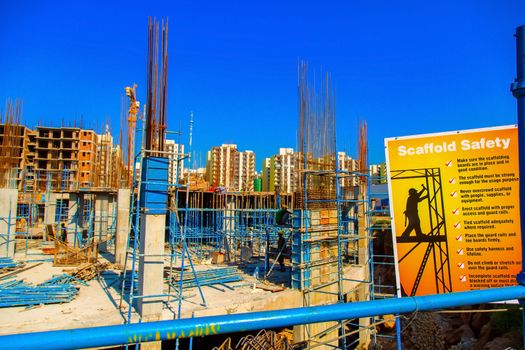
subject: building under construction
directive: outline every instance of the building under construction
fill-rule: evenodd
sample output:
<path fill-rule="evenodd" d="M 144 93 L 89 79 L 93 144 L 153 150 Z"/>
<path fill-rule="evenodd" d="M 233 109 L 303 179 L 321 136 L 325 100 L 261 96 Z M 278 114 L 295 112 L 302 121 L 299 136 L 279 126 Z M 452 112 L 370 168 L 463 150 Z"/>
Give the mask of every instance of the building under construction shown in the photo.
<path fill-rule="evenodd" d="M 211 159 L 227 158 L 239 165 L 230 167 L 244 180 L 230 183 L 227 171 L 215 165 L 207 169 L 216 183 L 211 188 L 200 188 L 191 178 L 192 119 L 190 119 L 189 141 L 185 148 L 167 138 L 168 24 L 150 20 L 145 115 L 140 119 L 135 87 L 125 89 L 130 101 L 125 146 L 116 146 L 108 128 L 102 134 L 74 127 L 37 127 L 34 131 L 20 125 L 20 108 L 10 104 L 0 126 L 1 158 L 0 245 L 0 304 L 3 323 L 2 334 L 179 319 L 211 315 L 222 315 L 297 307 L 325 305 L 394 297 L 394 279 L 378 281 L 373 271 L 393 263 L 387 253 L 375 258 L 372 240 L 389 241 L 389 222 L 385 212 L 372 205 L 372 199 L 387 195 L 372 194 L 367 161 L 366 123 L 361 125 L 356 137 L 359 147 L 358 162 L 336 152 L 335 96 L 329 74 L 316 87 L 308 78 L 308 66 L 300 62 L 298 90 L 299 110 L 297 155 L 292 158 L 283 150 L 280 168 L 273 172 L 282 179 L 283 190 L 253 192 L 254 156 L 249 152 L 236 152 L 226 144 L 210 152 Z M 175 348 L 254 349 L 366 348 L 377 341 L 379 325 L 390 324 L 383 319 L 369 317 L 311 324 L 300 324 L 284 329 L 262 329 L 258 332 L 214 340 L 215 344 L 203 343 L 202 336 L 212 334 L 211 329 L 189 335 L 190 342 L 174 341 Z M 153 337 L 129 340 L 145 349 L 160 349 L 161 344 Z M 282 173 L 285 166 L 294 171 L 295 185 Z"/>

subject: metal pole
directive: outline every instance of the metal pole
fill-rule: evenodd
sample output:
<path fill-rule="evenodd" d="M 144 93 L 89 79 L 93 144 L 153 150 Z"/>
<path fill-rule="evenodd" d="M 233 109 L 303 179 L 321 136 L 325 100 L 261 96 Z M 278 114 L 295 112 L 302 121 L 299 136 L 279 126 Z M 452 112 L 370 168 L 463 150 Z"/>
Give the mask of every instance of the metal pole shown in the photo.
<path fill-rule="evenodd" d="M 330 305 L 247 313 L 212 316 L 176 320 L 97 327 L 0 336 L 0 348 L 13 349 L 64 349 L 97 347 L 174 339 L 285 327 L 293 325 L 335 321 L 389 314 L 400 314 L 418 311 L 426 311 L 454 307 L 525 298 L 525 285 L 473 291 L 400 298 L 387 299 Z"/>
<path fill-rule="evenodd" d="M 519 184 L 520 194 L 520 223 L 522 247 L 522 270 L 517 276 L 517 280 L 520 285 L 525 285 L 525 248 L 523 242 L 525 242 L 525 181 L 522 180 L 525 176 L 525 152 L 520 152 L 525 146 L 525 25 L 516 28 L 516 79 L 511 85 L 511 90 L 513 95 L 517 100 L 518 137 L 519 153 L 519 174 L 520 180 Z M 522 307 L 523 328 L 522 332 L 523 340 L 523 344 L 525 344 L 525 299 L 520 299 L 519 301 Z"/>
<path fill-rule="evenodd" d="M 515 80 L 511 85 L 511 90 L 513 95 L 517 100 L 518 137 L 520 150 L 525 147 L 525 25 L 516 28 L 516 54 L 517 76 Z M 520 181 L 520 204 L 520 222 L 522 243 L 525 242 L 525 181 Z M 522 249 L 522 271 L 519 273 L 517 278 L 519 283 L 523 285 L 525 284 L 525 249 Z M 519 166 L 520 180 L 525 174 L 525 152 L 519 152 Z"/>

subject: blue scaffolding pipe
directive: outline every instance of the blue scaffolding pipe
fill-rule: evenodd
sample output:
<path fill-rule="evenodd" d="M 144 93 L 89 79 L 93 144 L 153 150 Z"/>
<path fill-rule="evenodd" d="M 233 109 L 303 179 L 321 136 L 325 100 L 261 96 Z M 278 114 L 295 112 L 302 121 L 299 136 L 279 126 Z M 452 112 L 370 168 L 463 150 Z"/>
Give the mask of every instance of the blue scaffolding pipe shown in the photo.
<path fill-rule="evenodd" d="M 521 149 L 525 146 L 525 25 L 516 28 L 516 79 L 511 85 L 511 90 L 513 95 L 517 101 L 518 141 L 518 148 Z M 522 248 L 522 267 L 521 272 L 517 275 L 517 280 L 521 285 L 525 285 L 525 250 L 523 242 L 525 242 L 525 181 L 519 181 L 520 204 L 520 221 Z M 519 176 L 522 180 L 525 173 L 525 156 L 524 152 L 519 152 Z M 522 312 L 523 324 L 523 341 L 525 345 L 525 307 Z M 524 305 L 525 301 L 520 299 L 520 304 Z"/>
<path fill-rule="evenodd" d="M 401 314 L 419 311 L 426 311 L 492 302 L 525 298 L 525 286 L 520 286 L 506 287 L 464 292 L 388 299 L 349 303 L 249 313 L 212 316 L 164 321 L 64 330 L 0 336 L 0 348 L 19 349 L 66 349 L 96 347 L 193 337 L 285 327 L 293 325 L 344 320 L 388 314 Z"/>
<path fill-rule="evenodd" d="M 525 146 L 525 25 L 524 25 L 516 28 L 516 79 L 511 85 L 511 90 L 513 95 L 517 101 L 518 141 L 520 150 Z M 520 204 L 520 217 L 521 235 L 522 243 L 525 242 L 525 204 L 525 181 L 520 181 Z M 518 277 L 519 284 L 525 284 L 525 249 L 522 249 L 522 270 Z M 519 152 L 519 169 L 520 179 L 525 173 L 525 155 L 523 152 Z"/>

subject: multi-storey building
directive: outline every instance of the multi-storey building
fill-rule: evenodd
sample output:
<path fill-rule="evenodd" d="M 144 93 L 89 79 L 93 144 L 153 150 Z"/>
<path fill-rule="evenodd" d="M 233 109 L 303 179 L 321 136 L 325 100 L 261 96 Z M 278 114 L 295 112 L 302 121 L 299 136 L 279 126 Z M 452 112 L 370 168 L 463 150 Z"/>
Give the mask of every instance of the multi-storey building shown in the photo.
<path fill-rule="evenodd" d="M 113 145 L 113 137 L 109 130 L 109 126 L 106 125 L 106 129 L 103 135 L 97 135 L 97 173 L 98 177 L 96 186 L 106 188 L 112 187 L 115 188 L 121 185 L 121 176 L 126 175 L 123 167 L 121 149 L 119 145 Z"/>
<path fill-rule="evenodd" d="M 253 191 L 253 182 L 256 174 L 255 167 L 255 154 L 253 151 L 247 150 L 248 151 L 238 152 L 235 154 L 234 167 L 234 181 L 233 188 L 238 191 Z"/>
<path fill-rule="evenodd" d="M 167 156 L 169 159 L 169 183 L 174 184 L 178 183 L 182 179 L 184 171 L 184 162 L 183 158 L 184 152 L 184 145 L 175 143 L 175 140 L 165 140 L 165 152 L 167 152 Z"/>
<path fill-rule="evenodd" d="M 271 187 L 270 182 L 270 176 L 271 162 L 272 158 L 265 158 L 263 161 L 261 170 L 262 190 L 264 192 L 269 192 Z"/>
<path fill-rule="evenodd" d="M 7 187 L 19 188 L 23 185 L 23 181 L 28 175 L 30 169 L 31 173 L 34 163 L 34 152 L 35 136 L 33 132 L 24 126 L 13 124 L 0 124 L 0 186 Z"/>
<path fill-rule="evenodd" d="M 0 124 L 0 165 L 0 182 L 8 179 L 17 186 L 21 192 L 42 191 L 74 191 L 80 188 L 87 188 L 95 186 L 106 187 L 117 187 L 121 164 L 121 152 L 119 146 L 114 146 L 112 137 L 107 127 L 105 134 L 98 135 L 92 130 L 86 130 L 75 127 L 54 127 L 38 126 L 34 131 L 22 125 L 16 125 Z"/>
<path fill-rule="evenodd" d="M 223 145 L 214 147 L 207 153 L 206 177 L 207 181 L 213 186 L 223 186 L 229 189 L 233 188 L 234 184 L 234 167 L 236 155 L 238 152 L 236 144 L 224 144 Z"/>
<path fill-rule="evenodd" d="M 351 157 L 344 152 L 337 152 L 337 162 L 338 170 L 342 170 L 341 177 L 341 185 L 345 187 L 358 186 L 358 177 L 354 176 L 350 176 L 350 173 L 358 171 L 358 160 Z"/>
<path fill-rule="evenodd" d="M 279 148 L 279 154 L 275 155 L 270 158 L 266 158 L 263 164 L 262 175 L 262 185 L 263 191 L 269 191 L 271 192 L 276 191 L 282 193 L 291 193 L 297 191 L 298 185 L 298 178 L 296 169 L 297 163 L 297 159 L 296 154 L 292 148 Z"/>
<path fill-rule="evenodd" d="M 277 191 L 281 193 L 291 193 L 296 191 L 298 178 L 296 172 L 296 159 L 294 151 L 292 148 L 279 148 L 279 154 L 272 157 L 272 160 L 270 166 L 270 191 Z M 271 187 L 273 183 L 273 190 Z"/>
<path fill-rule="evenodd" d="M 80 130 L 79 149 L 79 184 L 80 188 L 88 188 L 94 186 L 96 183 L 97 155 L 97 134 L 92 130 Z"/>
<path fill-rule="evenodd" d="M 36 142 L 35 169 L 40 175 L 40 183 L 46 177 L 45 181 L 51 180 L 51 189 L 67 191 L 78 189 L 79 169 L 79 145 L 80 129 L 73 127 L 62 127 L 62 128 L 38 126 L 36 129 Z"/>
<path fill-rule="evenodd" d="M 386 163 L 382 163 L 378 164 L 373 164 L 369 166 L 369 168 L 371 179 L 371 183 L 375 184 L 379 184 L 386 183 Z"/>

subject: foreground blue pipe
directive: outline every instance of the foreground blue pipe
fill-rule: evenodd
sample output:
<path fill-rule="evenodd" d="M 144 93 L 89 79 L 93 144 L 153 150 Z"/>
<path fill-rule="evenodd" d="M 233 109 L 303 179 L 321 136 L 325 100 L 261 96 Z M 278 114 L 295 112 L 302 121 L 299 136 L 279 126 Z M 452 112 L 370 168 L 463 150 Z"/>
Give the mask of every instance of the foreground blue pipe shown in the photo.
<path fill-rule="evenodd" d="M 0 349 L 70 349 L 116 345 L 131 343 L 231 333 L 283 327 L 301 324 L 305 324 L 373 316 L 387 314 L 406 313 L 439 309 L 499 301 L 511 300 L 525 298 L 525 286 L 514 286 L 474 291 L 413 297 L 397 298 L 323 306 L 309 307 L 229 315 L 213 316 L 167 321 L 109 326 L 10 335 L 0 337 Z"/>

